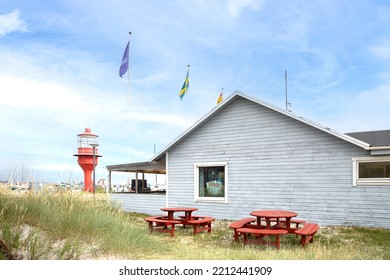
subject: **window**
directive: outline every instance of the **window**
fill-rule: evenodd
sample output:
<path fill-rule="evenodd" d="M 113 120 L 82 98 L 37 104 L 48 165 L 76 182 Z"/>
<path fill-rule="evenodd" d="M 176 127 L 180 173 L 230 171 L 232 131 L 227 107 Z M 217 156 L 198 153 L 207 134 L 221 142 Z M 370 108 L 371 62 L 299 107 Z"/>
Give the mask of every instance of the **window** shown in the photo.
<path fill-rule="evenodd" d="M 379 158 L 371 157 L 365 158 L 354 158 L 353 161 L 353 186 L 366 185 L 374 185 L 379 186 L 386 185 L 390 185 L 390 157 L 383 157 Z"/>
<path fill-rule="evenodd" d="M 212 202 L 227 202 L 227 163 L 207 163 L 203 164 L 195 164 L 195 169 L 195 202 L 205 201 Z"/>

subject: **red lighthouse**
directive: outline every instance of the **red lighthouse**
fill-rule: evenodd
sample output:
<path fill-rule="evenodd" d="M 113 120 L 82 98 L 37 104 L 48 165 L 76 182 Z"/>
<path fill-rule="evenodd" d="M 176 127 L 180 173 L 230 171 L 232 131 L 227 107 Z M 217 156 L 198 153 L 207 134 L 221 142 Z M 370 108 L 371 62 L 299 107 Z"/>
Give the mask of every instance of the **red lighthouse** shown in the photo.
<path fill-rule="evenodd" d="M 94 187 L 91 181 L 91 175 L 94 169 L 98 163 L 98 157 L 102 157 L 98 153 L 97 147 L 99 146 L 98 141 L 98 135 L 92 133 L 90 128 L 85 128 L 85 132 L 77 135 L 78 147 L 78 153 L 73 155 L 78 157 L 78 163 L 84 172 L 84 191 L 94 192 Z"/>

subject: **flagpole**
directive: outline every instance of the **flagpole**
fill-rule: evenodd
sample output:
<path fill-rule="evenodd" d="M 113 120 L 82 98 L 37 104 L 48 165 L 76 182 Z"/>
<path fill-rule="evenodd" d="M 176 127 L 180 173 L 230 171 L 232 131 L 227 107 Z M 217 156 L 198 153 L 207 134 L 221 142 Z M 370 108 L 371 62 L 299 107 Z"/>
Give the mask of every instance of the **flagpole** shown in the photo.
<path fill-rule="evenodd" d="M 188 129 L 188 124 L 189 110 L 189 104 L 188 106 L 189 102 L 187 99 L 186 106 L 187 104 L 187 112 L 186 125 L 186 129 Z M 187 65 L 188 72 L 189 74 L 189 69 L 190 65 Z M 188 99 L 188 97 L 186 98 Z"/>
<path fill-rule="evenodd" d="M 128 74 L 128 85 L 127 104 L 127 161 L 130 162 L 130 130 L 129 121 L 130 103 L 130 69 L 131 65 L 129 63 Z M 132 32 L 128 31 L 129 37 L 129 43 Z M 128 61 L 130 61 L 129 57 L 128 56 Z"/>

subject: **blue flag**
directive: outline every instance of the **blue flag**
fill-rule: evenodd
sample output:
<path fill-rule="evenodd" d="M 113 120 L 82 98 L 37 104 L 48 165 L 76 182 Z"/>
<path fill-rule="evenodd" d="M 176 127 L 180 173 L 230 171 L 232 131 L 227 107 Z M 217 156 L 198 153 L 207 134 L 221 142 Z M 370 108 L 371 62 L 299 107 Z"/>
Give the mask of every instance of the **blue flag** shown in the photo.
<path fill-rule="evenodd" d="M 122 79 L 122 77 L 128 70 L 129 66 L 129 42 L 128 42 L 124 53 L 123 56 L 121 63 L 121 65 L 119 69 L 119 75 Z"/>

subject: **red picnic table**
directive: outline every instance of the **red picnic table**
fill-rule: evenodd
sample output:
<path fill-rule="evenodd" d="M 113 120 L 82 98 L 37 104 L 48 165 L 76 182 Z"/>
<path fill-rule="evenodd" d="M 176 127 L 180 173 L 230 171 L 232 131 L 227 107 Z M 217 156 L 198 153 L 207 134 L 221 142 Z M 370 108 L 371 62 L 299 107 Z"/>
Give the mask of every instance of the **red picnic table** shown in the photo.
<path fill-rule="evenodd" d="M 174 220 L 174 213 L 177 212 L 184 212 L 185 214 L 181 220 L 184 220 L 184 222 L 190 221 L 192 216 L 192 212 L 199 210 L 197 209 L 199 208 L 189 207 L 164 207 L 166 208 L 161 208 L 162 211 L 167 212 L 167 219 L 170 220 Z"/>
<path fill-rule="evenodd" d="M 281 221 L 282 219 L 285 224 L 284 229 L 285 229 L 290 233 L 294 233 L 296 229 L 297 228 L 291 228 L 291 218 L 296 217 L 298 214 L 294 212 L 290 211 L 282 210 L 258 210 L 250 212 L 250 215 L 255 216 L 257 219 L 257 224 L 260 228 L 262 219 L 263 217 L 266 222 L 266 229 L 271 229 L 271 221 L 275 221 L 278 225 L 280 220 Z"/>
<path fill-rule="evenodd" d="M 239 233 L 243 235 L 245 244 L 249 242 L 247 235 L 254 235 L 258 237 L 256 240 L 252 240 L 251 242 L 274 245 L 279 249 L 280 247 L 280 235 L 289 233 L 293 233 L 296 229 L 291 229 L 291 218 L 297 216 L 297 213 L 291 211 L 279 210 L 257 210 L 250 212 L 250 215 L 255 216 L 257 223 L 252 225 L 251 222 L 255 219 L 245 219 L 241 221 L 238 221 L 230 225 L 230 227 L 235 229 L 235 240 L 239 241 L 238 240 Z M 263 238 L 270 235 L 275 237 L 275 241 L 269 241 L 263 240 Z M 266 225 L 262 225 L 262 219 L 265 219 Z M 271 222 L 276 222 L 276 226 L 271 226 Z"/>
<path fill-rule="evenodd" d="M 187 225 L 193 226 L 193 233 L 194 235 L 200 232 L 205 231 L 211 232 L 211 222 L 216 219 L 212 217 L 200 216 L 192 216 L 192 212 L 197 211 L 199 208 L 189 207 L 166 207 L 161 209 L 162 211 L 167 212 L 167 216 L 157 216 L 147 217 L 144 219 L 148 222 L 150 231 L 153 231 L 153 229 L 164 232 L 169 232 L 173 238 L 174 237 L 175 225 L 180 224 L 184 227 Z M 180 215 L 175 218 L 174 215 L 175 212 L 184 212 L 184 215 Z M 166 228 L 170 225 L 170 229 Z"/>
<path fill-rule="evenodd" d="M 291 211 L 281 210 L 256 210 L 249 213 L 256 218 L 247 218 L 234 222 L 229 225 L 230 228 L 234 229 L 234 237 L 235 241 L 239 241 L 239 235 L 244 235 L 244 243 L 249 243 L 248 235 L 254 235 L 259 238 L 256 240 L 250 240 L 256 243 L 265 244 L 270 244 L 275 245 L 279 250 L 280 246 L 280 235 L 287 234 L 287 233 L 301 236 L 301 246 L 304 247 L 309 242 L 313 243 L 313 239 L 319 228 L 318 224 L 314 223 L 307 223 L 303 220 L 291 219 L 299 214 Z M 261 240 L 268 235 L 275 236 L 275 242 Z M 262 225 L 262 219 L 264 219 L 266 224 Z M 277 224 L 271 225 L 274 221 Z M 257 224 L 252 224 L 255 220 Z M 290 226 L 295 224 L 295 227 Z M 304 225 L 301 227 L 298 225 Z"/>

